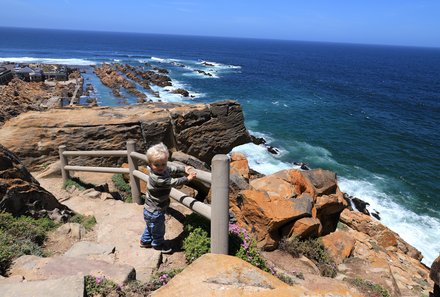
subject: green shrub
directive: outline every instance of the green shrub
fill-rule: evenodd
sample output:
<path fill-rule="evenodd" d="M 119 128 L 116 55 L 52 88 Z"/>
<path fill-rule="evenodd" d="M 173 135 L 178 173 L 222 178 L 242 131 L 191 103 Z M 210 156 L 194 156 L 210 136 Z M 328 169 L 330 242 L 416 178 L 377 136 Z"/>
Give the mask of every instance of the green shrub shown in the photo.
<path fill-rule="evenodd" d="M 230 249 L 229 253 L 263 270 L 268 272 L 269 270 L 264 259 L 263 259 L 257 246 L 256 239 L 252 238 L 245 228 L 241 228 L 235 224 L 229 224 L 229 235 Z"/>
<path fill-rule="evenodd" d="M 207 232 L 201 228 L 197 227 L 190 232 L 188 236 L 184 239 L 183 244 L 183 248 L 185 251 L 185 258 L 188 263 L 191 263 L 198 258 L 204 254 L 210 252 L 210 239 Z"/>
<path fill-rule="evenodd" d="M 192 263 L 196 259 L 202 255 L 210 251 L 210 239 L 209 235 L 210 225 L 210 221 L 199 215 L 194 213 L 186 217 L 184 224 L 185 238 L 183 242 L 183 248 L 185 251 L 185 257 L 188 263 Z M 242 228 L 232 223 L 229 227 L 229 254 L 240 258 L 265 271 L 269 271 L 265 261 L 260 254 L 256 241 L 248 233 L 246 229 Z"/>
<path fill-rule="evenodd" d="M 15 255 L 14 244 L 14 238 L 10 235 L 4 231 L 0 229 L 0 275 L 4 275 L 11 263 Z"/>
<path fill-rule="evenodd" d="M 0 274 L 5 274 L 13 259 L 14 259 L 23 255 L 33 255 L 42 256 L 43 252 L 42 245 L 47 236 L 48 231 L 59 225 L 47 218 L 34 219 L 30 217 L 23 216 L 16 218 L 9 213 L 1 212 L 0 215 Z"/>
<path fill-rule="evenodd" d="M 132 203 L 133 201 L 131 194 L 131 188 L 129 184 L 124 180 L 123 175 L 124 174 L 115 174 L 112 176 L 112 180 L 116 188 L 118 189 L 119 193 L 122 197 L 123 202 Z"/>
<path fill-rule="evenodd" d="M 168 271 L 158 272 L 154 274 L 149 282 L 143 284 L 138 281 L 132 281 L 125 285 L 119 285 L 110 280 L 109 280 L 104 277 L 97 277 L 89 275 L 85 277 L 86 291 L 86 297 L 110 296 L 114 297 L 137 296 L 150 296 L 151 293 L 166 284 L 176 275 L 182 271 L 182 269 L 173 269 Z"/>
<path fill-rule="evenodd" d="M 112 180 L 116 188 L 121 191 L 130 193 L 131 191 L 130 185 L 125 181 L 122 174 L 115 174 L 112 176 Z"/>
<path fill-rule="evenodd" d="M 210 236 L 210 220 L 196 213 L 189 214 L 191 215 L 186 216 L 183 226 L 185 232 L 185 236 L 188 236 L 194 229 L 199 228 L 200 228 L 208 233 L 208 236 Z"/>
<path fill-rule="evenodd" d="M 150 287 L 155 290 L 158 289 L 164 285 L 165 285 L 175 276 L 180 273 L 184 269 L 172 269 L 172 270 L 160 272 L 156 272 L 152 277 L 150 282 L 151 286 Z"/>
<path fill-rule="evenodd" d="M 297 283 L 289 276 L 283 273 L 275 273 L 275 276 L 279 279 L 285 283 L 289 285 L 293 285 Z"/>
<path fill-rule="evenodd" d="M 77 223 L 80 224 L 88 231 L 92 230 L 94 226 L 95 226 L 97 222 L 94 216 L 85 216 L 80 214 L 76 214 L 70 218 L 69 221 L 69 222 L 73 223 Z"/>
<path fill-rule="evenodd" d="M 106 296 L 112 294 L 111 296 L 119 296 L 121 297 L 126 295 L 122 290 L 122 286 L 117 284 L 112 281 L 107 279 L 104 277 L 96 277 L 88 275 L 85 278 L 85 282 L 86 296 L 94 297 L 97 296 Z"/>
<path fill-rule="evenodd" d="M 379 284 L 375 284 L 367 280 L 364 280 L 360 278 L 357 278 L 353 279 L 344 279 L 344 280 L 358 288 L 361 292 L 367 296 L 374 297 L 390 297 L 390 295 L 388 291 L 380 285 Z"/>
<path fill-rule="evenodd" d="M 308 258 L 315 262 L 322 276 L 335 277 L 337 273 L 336 265 L 322 243 L 319 239 L 313 239 L 301 240 L 296 237 L 292 237 L 288 240 L 284 239 L 280 244 L 280 248 L 286 251 L 296 258 L 300 255 L 303 255 Z"/>
<path fill-rule="evenodd" d="M 80 183 L 76 182 L 78 181 L 73 179 L 69 179 L 65 181 L 63 185 L 63 188 L 67 190 L 68 189 L 73 187 L 81 191 L 85 190 L 85 186 L 84 188 Z"/>

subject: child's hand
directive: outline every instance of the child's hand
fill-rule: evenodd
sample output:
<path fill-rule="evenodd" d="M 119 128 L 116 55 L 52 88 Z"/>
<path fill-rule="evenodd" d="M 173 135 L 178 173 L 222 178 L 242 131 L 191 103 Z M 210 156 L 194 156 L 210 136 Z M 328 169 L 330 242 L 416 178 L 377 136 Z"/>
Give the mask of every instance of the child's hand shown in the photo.
<path fill-rule="evenodd" d="M 193 180 L 196 176 L 197 174 L 194 169 L 194 167 L 190 166 L 185 166 L 185 172 L 188 176 L 187 177 L 189 181 Z"/>
<path fill-rule="evenodd" d="M 198 174 L 194 171 L 189 171 L 188 175 L 187 177 L 189 181 L 193 180 L 196 176 Z"/>
<path fill-rule="evenodd" d="M 194 170 L 194 167 L 190 166 L 185 166 L 185 173 L 189 175 L 191 171 L 192 172 L 196 172 Z"/>

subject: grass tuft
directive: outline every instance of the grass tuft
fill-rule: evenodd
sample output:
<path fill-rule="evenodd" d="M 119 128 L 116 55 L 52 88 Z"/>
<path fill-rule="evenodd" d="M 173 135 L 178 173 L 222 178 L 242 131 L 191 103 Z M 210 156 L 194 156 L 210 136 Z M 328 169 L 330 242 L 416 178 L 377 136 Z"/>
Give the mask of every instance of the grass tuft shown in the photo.
<path fill-rule="evenodd" d="M 315 262 L 322 276 L 331 277 L 335 277 L 337 273 L 336 265 L 322 243 L 319 239 L 313 239 L 301 240 L 296 237 L 292 237 L 289 239 L 283 239 L 280 245 L 280 249 L 284 250 L 292 255 L 292 256 L 297 257 L 300 255 L 304 256 Z"/>
<path fill-rule="evenodd" d="M 94 216 L 85 216 L 80 214 L 76 214 L 70 218 L 69 221 L 71 223 L 77 223 L 81 225 L 88 231 L 92 230 L 94 226 L 95 226 L 97 222 Z"/>
<path fill-rule="evenodd" d="M 12 214 L 5 212 L 0 212 L 0 275 L 4 275 L 8 269 L 13 260 L 23 255 L 31 255 L 42 256 L 44 255 L 42 247 L 49 231 L 55 228 L 59 225 L 48 218 L 42 218 L 36 219 L 24 216 L 18 217 L 13 217 Z"/>

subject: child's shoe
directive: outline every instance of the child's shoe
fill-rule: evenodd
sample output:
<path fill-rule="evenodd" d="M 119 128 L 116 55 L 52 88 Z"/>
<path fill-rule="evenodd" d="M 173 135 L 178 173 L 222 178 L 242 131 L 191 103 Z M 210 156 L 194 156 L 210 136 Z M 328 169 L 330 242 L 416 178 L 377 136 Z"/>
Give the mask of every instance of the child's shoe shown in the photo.
<path fill-rule="evenodd" d="M 140 241 L 140 247 L 143 248 L 150 248 L 152 247 L 151 242 L 143 242 L 141 239 Z"/>
<path fill-rule="evenodd" d="M 172 252 L 172 248 L 171 248 L 164 244 L 159 244 L 161 245 L 153 246 L 152 245 L 153 249 L 154 249 L 161 252 L 163 254 L 170 254 Z"/>

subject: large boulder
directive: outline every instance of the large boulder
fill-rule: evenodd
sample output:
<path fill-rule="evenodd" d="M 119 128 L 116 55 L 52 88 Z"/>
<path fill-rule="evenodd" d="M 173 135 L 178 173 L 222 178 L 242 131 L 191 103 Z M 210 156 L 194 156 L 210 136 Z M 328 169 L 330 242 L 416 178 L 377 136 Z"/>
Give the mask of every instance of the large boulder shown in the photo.
<path fill-rule="evenodd" d="M 68 207 L 62 204 L 50 193 L 40 186 L 37 180 L 33 178 L 29 172 L 20 161 L 16 155 L 1 145 L 0 146 L 0 211 L 7 211 L 15 216 L 26 215 L 38 218 L 48 215 L 62 219 L 67 219 L 71 212 Z"/>
<path fill-rule="evenodd" d="M 206 254 L 196 260 L 183 271 L 171 279 L 169 283 L 152 293 L 152 297 L 169 296 L 223 296 L 256 297 L 277 296 L 281 297 L 286 296 L 342 296 L 350 296 L 354 297 L 363 295 L 345 285 L 333 281 L 332 284 L 319 282 L 319 280 L 314 280 L 315 285 L 307 287 L 298 284 L 288 285 L 269 273 L 263 271 L 236 257 L 224 255 Z"/>
<path fill-rule="evenodd" d="M 0 130 L 1 143 L 20 157 L 24 165 L 31 169 L 35 169 L 39 165 L 53 162 L 58 159 L 58 145 L 66 145 L 68 150 L 124 150 L 126 146 L 126 141 L 134 138 L 137 142 L 137 151 L 144 152 L 150 146 L 159 142 L 163 142 L 172 150 L 180 150 L 209 163 L 214 155 L 229 152 L 233 147 L 250 141 L 250 137 L 244 125 L 243 113 L 239 104 L 233 101 L 223 101 L 210 104 L 197 104 L 155 103 L 118 107 L 108 107 L 53 109 L 46 112 L 28 112 L 8 121 Z M 115 166 L 114 158 L 94 158 L 87 165 Z M 69 163 L 74 164 L 76 159 L 69 159 Z M 83 156 L 80 165 L 85 165 Z M 116 161 L 122 163 L 123 159 Z"/>
<path fill-rule="evenodd" d="M 431 280 L 433 280 L 435 284 L 434 292 L 437 294 L 440 294 L 440 289 L 439 291 L 440 283 L 440 256 L 434 260 L 434 261 L 431 266 L 430 275 Z M 434 295 L 437 296 L 439 295 Z"/>
<path fill-rule="evenodd" d="M 338 187 L 336 180 L 336 174 L 330 171 L 319 169 L 304 171 L 292 169 L 280 171 L 274 174 L 251 180 L 250 188 L 239 192 L 236 198 L 231 197 L 231 208 L 239 224 L 255 234 L 259 247 L 269 251 L 276 248 L 282 236 L 294 236 L 306 238 L 329 234 L 335 230 L 341 211 L 348 205 Z M 244 166 L 233 166 L 231 171 L 243 176 L 242 170 L 238 170 Z M 233 163 L 242 162 L 244 158 L 240 156 L 234 156 Z"/>
<path fill-rule="evenodd" d="M 257 240 L 259 246 L 268 250 L 272 250 L 277 247 L 280 237 L 280 228 L 289 222 L 305 217 L 310 217 L 312 208 L 312 199 L 309 197 L 305 197 L 293 199 L 284 199 L 277 196 L 272 198 L 268 192 L 260 190 L 245 190 L 240 193 L 232 204 L 232 209 L 238 222 L 242 226 L 247 226 L 249 230 L 252 230 Z"/>

